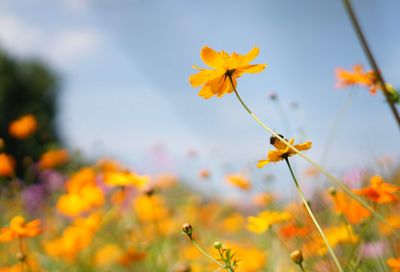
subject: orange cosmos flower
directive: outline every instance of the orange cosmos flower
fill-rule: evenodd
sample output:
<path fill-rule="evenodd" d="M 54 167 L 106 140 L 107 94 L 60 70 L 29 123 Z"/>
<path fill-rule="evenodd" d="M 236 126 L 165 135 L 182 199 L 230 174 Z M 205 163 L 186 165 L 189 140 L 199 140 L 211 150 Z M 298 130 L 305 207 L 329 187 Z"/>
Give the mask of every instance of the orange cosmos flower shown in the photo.
<path fill-rule="evenodd" d="M 391 258 L 387 260 L 387 264 L 391 269 L 392 272 L 400 272 L 400 258 Z"/>
<path fill-rule="evenodd" d="M 0 177 L 5 177 L 13 175 L 14 161 L 12 157 L 7 155 L 8 154 L 0 153 Z"/>
<path fill-rule="evenodd" d="M 308 227 L 304 226 L 298 226 L 294 223 L 289 223 L 281 228 L 280 230 L 280 234 L 285 238 L 304 237 L 308 235 L 311 231 L 312 230 Z"/>
<path fill-rule="evenodd" d="M 374 71 L 363 71 L 362 65 L 358 64 L 353 67 L 354 72 L 348 71 L 341 68 L 336 69 L 336 74 L 338 82 L 337 83 L 337 87 L 341 88 L 354 85 L 359 85 L 364 86 L 370 88 L 370 94 L 376 94 L 379 86 L 376 76 Z"/>
<path fill-rule="evenodd" d="M 51 150 L 43 154 L 42 155 L 40 159 L 39 164 L 40 169 L 51 169 L 66 163 L 68 161 L 69 157 L 68 152 L 64 149 L 59 149 L 57 150 Z"/>
<path fill-rule="evenodd" d="M 265 160 L 260 160 L 257 165 L 257 167 L 261 168 L 271 162 L 277 162 L 296 154 L 294 150 L 287 146 L 276 137 L 272 136 L 270 139 L 270 144 L 274 146 L 277 150 L 270 150 L 267 155 L 267 159 Z M 312 143 L 308 141 L 304 143 L 295 145 L 294 146 L 297 150 L 302 151 L 310 149 L 312 145 Z M 294 142 L 294 137 L 288 141 L 292 146 Z M 284 136 L 279 135 L 282 137 Z"/>
<path fill-rule="evenodd" d="M 371 212 L 365 208 L 357 201 L 349 197 L 343 192 L 339 191 L 341 192 L 336 192 L 332 197 L 334 202 L 335 208 L 338 213 L 342 213 L 347 219 L 351 224 L 357 224 L 361 223 L 371 215 Z"/>
<path fill-rule="evenodd" d="M 38 219 L 28 222 L 26 222 L 25 218 L 21 216 L 16 216 L 14 217 L 13 217 L 8 228 L 2 228 L 0 232 L 0 241 L 3 242 L 7 242 L 12 240 L 17 237 L 21 238 L 28 237 L 33 237 L 38 236 L 41 232 L 41 221 Z"/>
<path fill-rule="evenodd" d="M 200 71 L 197 74 L 191 75 L 189 79 L 191 86 L 195 88 L 203 86 L 198 95 L 206 99 L 210 98 L 215 95 L 221 98 L 224 94 L 233 92 L 232 83 L 231 85 L 230 78 L 231 78 L 235 88 L 237 84 L 236 79 L 240 77 L 244 73 L 257 73 L 263 71 L 267 64 L 250 64 L 257 56 L 259 53 L 259 48 L 254 47 L 245 55 L 240 55 L 235 52 L 229 55 L 227 52 L 223 51 L 218 52 L 206 46 L 202 48 L 200 55 L 201 59 L 212 69 L 205 69 L 195 66 L 192 67 Z"/>
<path fill-rule="evenodd" d="M 245 177 L 243 175 L 237 174 L 226 175 L 226 181 L 232 185 L 237 187 L 245 191 L 247 191 L 251 188 L 251 184 L 249 180 Z"/>
<path fill-rule="evenodd" d="M 37 122 L 35 118 L 32 114 L 27 115 L 23 116 L 22 117 L 12 122 L 9 127 L 9 134 L 18 139 L 24 139 L 28 137 L 34 133 L 36 131 L 37 127 Z"/>
<path fill-rule="evenodd" d="M 371 186 L 361 189 L 357 189 L 353 190 L 353 192 L 359 195 L 363 195 L 367 197 L 372 201 L 380 204 L 392 202 L 398 200 L 398 198 L 394 193 L 400 190 L 400 188 L 396 186 L 384 182 L 383 178 L 379 176 L 373 176 L 370 181 L 371 185 Z"/>

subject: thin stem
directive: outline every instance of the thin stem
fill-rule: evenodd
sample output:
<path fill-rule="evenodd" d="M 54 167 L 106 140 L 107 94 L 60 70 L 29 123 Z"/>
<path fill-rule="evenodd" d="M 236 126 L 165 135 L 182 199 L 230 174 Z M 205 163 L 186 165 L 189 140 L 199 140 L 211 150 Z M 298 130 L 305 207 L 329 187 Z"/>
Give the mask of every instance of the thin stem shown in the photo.
<path fill-rule="evenodd" d="M 328 240 L 319 224 L 312 211 L 310 207 L 296 178 L 294 174 L 288 159 L 286 157 L 285 160 L 287 164 L 292 177 L 299 195 L 305 207 L 313 222 L 321 236 L 324 242 L 328 249 L 328 250 L 332 257 L 336 265 L 336 266 L 340 272 L 344 272 Z"/>
<path fill-rule="evenodd" d="M 398 111 L 393 102 L 390 98 L 389 92 L 382 74 L 381 73 L 377 63 L 375 59 L 364 35 L 360 25 L 349 0 L 343 0 L 344 5 L 349 16 L 353 27 L 362 46 L 363 50 L 366 55 L 370 65 L 374 71 L 380 84 L 387 101 L 388 105 L 389 105 L 393 115 L 395 118 L 400 129 L 400 116 Z"/>
<path fill-rule="evenodd" d="M 215 259 L 212 257 L 207 253 L 192 239 L 191 240 L 192 244 L 204 255 L 209 259 L 220 266 L 220 267 L 225 269 L 225 265 L 219 262 Z"/>
<path fill-rule="evenodd" d="M 258 124 L 264 129 L 278 139 L 292 150 L 301 157 L 317 169 L 323 174 L 332 182 L 338 186 L 346 193 L 375 215 L 376 218 L 382 222 L 391 226 L 383 216 L 378 213 L 366 202 L 352 192 L 345 184 L 328 172 L 317 163 L 307 156 L 301 152 L 295 147 L 269 127 L 260 120 L 247 106 L 241 98 L 233 82 L 231 77 L 229 77 L 230 82 L 235 93 L 237 97 L 241 104 L 245 109 Z M 400 239 L 400 234 L 393 227 L 393 233 Z"/>
<path fill-rule="evenodd" d="M 300 262 L 299 267 L 300 267 L 302 272 L 306 272 L 306 271 L 301 263 Z"/>

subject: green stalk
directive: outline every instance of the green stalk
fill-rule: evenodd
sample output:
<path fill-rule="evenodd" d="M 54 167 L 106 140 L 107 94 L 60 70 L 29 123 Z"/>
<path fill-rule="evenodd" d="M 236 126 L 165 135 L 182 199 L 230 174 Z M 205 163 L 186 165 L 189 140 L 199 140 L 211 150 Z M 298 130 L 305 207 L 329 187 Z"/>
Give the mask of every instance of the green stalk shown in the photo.
<path fill-rule="evenodd" d="M 212 257 L 207 253 L 192 239 L 191 240 L 192 244 L 205 256 L 213 262 L 220 266 L 220 267 L 225 269 L 225 265 L 219 262 L 215 259 Z"/>
<path fill-rule="evenodd" d="M 328 250 L 332 257 L 336 266 L 340 272 L 344 272 L 335 254 L 333 249 L 323 231 L 313 213 L 307 201 L 299 184 L 294 174 L 288 159 L 289 158 L 285 158 L 285 159 L 294 182 L 298 193 L 305 207 L 313 222 L 321 236 L 326 246 L 327 246 Z"/>
<path fill-rule="evenodd" d="M 341 188 L 347 194 L 358 202 L 367 209 L 373 214 L 374 214 L 377 219 L 386 224 L 390 225 L 384 218 L 383 216 L 378 213 L 366 202 L 352 192 L 345 184 L 328 172 L 317 163 L 307 156 L 301 152 L 295 147 L 269 127 L 260 120 L 247 106 L 241 98 L 236 88 L 233 83 L 231 76 L 228 76 L 229 79 L 236 96 L 241 104 L 244 108 L 259 125 L 268 132 L 278 139 L 306 161 L 316 168 L 323 174 L 332 182 Z M 394 229 L 394 234 L 400 239 L 400 234 Z"/>
<path fill-rule="evenodd" d="M 400 129 L 400 116 L 398 111 L 393 102 L 390 98 L 389 92 L 387 88 L 386 83 L 375 59 L 364 35 L 357 18 L 353 10 L 350 0 L 343 0 L 344 5 L 349 16 L 353 27 L 361 44 L 363 50 L 369 62 L 369 63 L 373 70 L 382 89 L 388 104 L 397 123 Z"/>

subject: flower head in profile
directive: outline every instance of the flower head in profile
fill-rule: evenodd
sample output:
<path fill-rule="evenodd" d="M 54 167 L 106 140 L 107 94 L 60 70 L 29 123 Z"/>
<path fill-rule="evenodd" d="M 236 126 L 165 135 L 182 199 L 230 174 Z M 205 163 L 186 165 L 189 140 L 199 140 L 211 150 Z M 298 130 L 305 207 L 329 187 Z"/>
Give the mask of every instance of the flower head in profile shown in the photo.
<path fill-rule="evenodd" d="M 239 174 L 231 174 L 226 176 L 226 181 L 230 184 L 242 190 L 247 191 L 251 188 L 251 184 L 249 180 L 243 175 Z"/>
<path fill-rule="evenodd" d="M 199 93 L 200 96 L 206 99 L 210 98 L 215 95 L 221 98 L 224 94 L 233 92 L 233 88 L 232 83 L 236 89 L 237 81 L 235 80 L 245 73 L 257 73 L 263 71 L 267 64 L 250 64 L 257 56 L 259 54 L 259 50 L 257 47 L 253 47 L 246 55 L 241 55 L 234 52 L 231 55 L 224 51 L 220 51 L 218 52 L 206 46 L 202 48 L 200 55 L 205 64 L 209 66 L 209 70 L 195 66 L 192 67 L 200 71 L 197 74 L 191 75 L 189 79 L 191 85 L 195 88 L 202 86 Z"/>
<path fill-rule="evenodd" d="M 350 86 L 355 85 L 360 85 L 369 88 L 371 94 L 376 94 L 378 89 L 379 85 L 377 81 L 376 75 L 374 71 L 364 71 L 362 65 L 358 64 L 353 67 L 353 71 L 348 71 L 341 68 L 336 69 L 336 76 L 338 81 L 337 83 L 337 87 L 341 88 Z"/>
<path fill-rule="evenodd" d="M 56 150 L 52 150 L 48 151 L 41 155 L 39 163 L 39 168 L 43 170 L 45 169 L 49 169 L 57 167 L 64 164 L 68 161 L 69 157 L 68 152 L 64 149 L 54 149 Z"/>
<path fill-rule="evenodd" d="M 30 114 L 28 115 L 22 116 L 22 117 L 12 122 L 9 126 L 9 134 L 18 139 L 24 139 L 28 137 L 34 133 L 36 131 L 37 127 L 37 122 L 34 116 Z"/>
<path fill-rule="evenodd" d="M 371 201 L 382 204 L 387 203 L 393 202 L 398 200 L 398 196 L 394 194 L 396 192 L 400 190 L 400 187 L 387 183 L 385 183 L 382 177 L 378 176 L 373 176 L 370 181 L 371 185 L 362 189 L 357 189 L 353 190 L 354 193 L 365 196 L 371 200 Z"/>
<path fill-rule="evenodd" d="M 274 136 L 273 135 L 270 139 L 270 144 L 274 146 L 277 150 L 270 150 L 267 155 L 267 159 L 263 160 L 260 160 L 257 165 L 257 167 L 261 168 L 270 163 L 271 162 L 278 162 L 291 156 L 296 154 L 296 152 L 284 143 Z M 294 138 L 293 138 L 288 141 L 288 142 L 296 148 L 297 150 L 302 151 L 310 149 L 312 145 L 312 143 L 308 141 L 301 144 L 293 145 L 294 143 Z M 280 136 L 283 138 L 282 134 Z"/>
<path fill-rule="evenodd" d="M 277 224 L 288 221 L 292 218 L 291 214 L 287 212 L 271 211 L 261 211 L 257 216 L 251 216 L 247 218 L 247 229 L 251 232 L 258 234 L 262 233 L 269 229 L 271 225 Z"/>
<path fill-rule="evenodd" d="M 21 216 L 14 216 L 10 222 L 10 223 L 9 227 L 5 227 L 0 230 L 0 241 L 3 242 L 7 242 L 19 237 L 20 238 L 29 237 L 33 237 L 38 236 L 41 232 L 41 221 L 38 219 L 28 222 L 26 222 L 25 218 Z"/>

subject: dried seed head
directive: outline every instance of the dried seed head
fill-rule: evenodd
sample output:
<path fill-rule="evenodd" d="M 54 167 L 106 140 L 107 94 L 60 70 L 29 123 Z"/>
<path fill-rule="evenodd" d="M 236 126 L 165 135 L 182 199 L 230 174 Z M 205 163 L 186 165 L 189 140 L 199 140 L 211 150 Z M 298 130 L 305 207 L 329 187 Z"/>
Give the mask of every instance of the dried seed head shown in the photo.
<path fill-rule="evenodd" d="M 182 228 L 184 233 L 191 239 L 192 239 L 193 228 L 192 227 L 189 223 L 184 223 L 186 224 L 183 224 Z"/>

